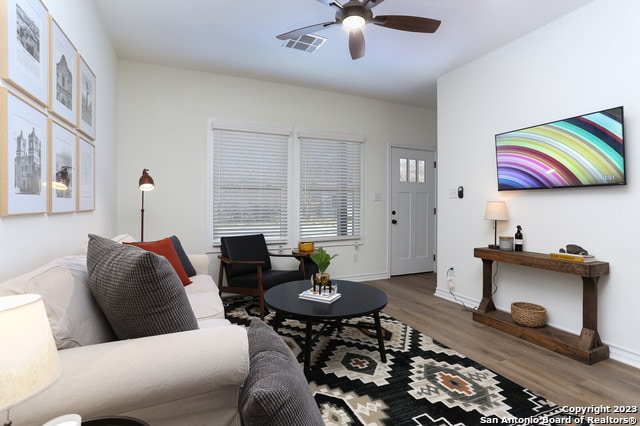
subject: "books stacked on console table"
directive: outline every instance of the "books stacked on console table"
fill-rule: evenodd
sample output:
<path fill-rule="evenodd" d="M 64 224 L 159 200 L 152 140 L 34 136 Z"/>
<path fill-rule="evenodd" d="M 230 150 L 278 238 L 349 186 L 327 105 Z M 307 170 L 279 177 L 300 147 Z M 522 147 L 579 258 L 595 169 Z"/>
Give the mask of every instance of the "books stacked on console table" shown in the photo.
<path fill-rule="evenodd" d="M 340 298 L 341 294 L 336 291 L 336 289 L 328 290 L 318 290 L 308 289 L 298 295 L 300 299 L 322 302 L 323 303 L 331 303 Z"/>
<path fill-rule="evenodd" d="M 573 254 L 565 253 L 553 252 L 548 255 L 554 259 L 569 261 L 574 262 L 583 263 L 592 262 L 596 260 L 594 255 L 585 255 Z"/>

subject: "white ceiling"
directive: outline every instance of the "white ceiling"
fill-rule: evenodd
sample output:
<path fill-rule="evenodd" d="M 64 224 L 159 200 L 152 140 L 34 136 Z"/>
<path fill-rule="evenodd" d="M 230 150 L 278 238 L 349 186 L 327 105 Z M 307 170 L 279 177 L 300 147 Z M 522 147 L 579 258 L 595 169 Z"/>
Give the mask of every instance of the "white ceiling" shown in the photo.
<path fill-rule="evenodd" d="M 335 10 L 315 0 L 94 0 L 101 15 L 119 58 L 328 90 L 421 107 L 436 109 L 436 78 L 512 41 L 594 0 L 388 0 L 373 9 L 374 15 L 413 15 L 441 20 L 442 24 L 435 34 L 411 33 L 370 25 L 365 28 L 366 57 L 354 61 L 350 58 L 347 33 L 337 25 L 316 34 L 329 38 L 325 44 L 313 54 L 283 47 L 284 42 L 276 39 L 276 35 L 305 26 L 334 20 Z"/>

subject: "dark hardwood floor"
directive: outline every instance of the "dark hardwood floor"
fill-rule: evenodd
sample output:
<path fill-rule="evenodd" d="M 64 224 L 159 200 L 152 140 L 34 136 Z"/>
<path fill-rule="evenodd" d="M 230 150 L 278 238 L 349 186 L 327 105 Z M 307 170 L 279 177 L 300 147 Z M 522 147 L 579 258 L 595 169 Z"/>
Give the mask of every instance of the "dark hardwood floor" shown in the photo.
<path fill-rule="evenodd" d="M 611 408 L 611 416 L 640 418 L 639 413 L 621 415 L 613 413 L 614 407 L 627 405 L 640 409 L 640 370 L 610 359 L 591 365 L 586 365 L 473 321 L 471 313 L 460 305 L 435 296 L 436 274 L 428 273 L 393 277 L 389 279 L 367 282 L 382 289 L 388 294 L 389 302 L 383 312 L 401 321 L 485 366 L 561 406 L 578 407 L 605 406 Z"/>

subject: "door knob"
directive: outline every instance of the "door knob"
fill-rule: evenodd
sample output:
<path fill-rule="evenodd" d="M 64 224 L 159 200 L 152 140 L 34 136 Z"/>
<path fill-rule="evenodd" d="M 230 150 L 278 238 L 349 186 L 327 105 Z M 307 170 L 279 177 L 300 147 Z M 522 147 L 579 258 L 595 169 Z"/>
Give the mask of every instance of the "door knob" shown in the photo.
<path fill-rule="evenodd" d="M 394 218 L 391 222 L 393 223 L 391 224 L 397 224 L 397 220 L 395 219 Z"/>

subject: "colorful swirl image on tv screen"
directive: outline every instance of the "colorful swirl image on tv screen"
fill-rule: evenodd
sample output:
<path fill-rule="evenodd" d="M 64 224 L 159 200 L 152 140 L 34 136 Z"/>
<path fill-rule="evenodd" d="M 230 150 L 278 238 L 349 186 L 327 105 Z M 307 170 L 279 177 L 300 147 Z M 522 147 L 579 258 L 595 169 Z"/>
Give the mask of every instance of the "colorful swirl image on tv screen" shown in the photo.
<path fill-rule="evenodd" d="M 623 139 L 623 106 L 611 109 L 496 135 L 496 147 L 498 182 L 498 190 L 550 188 L 625 184 L 624 144 Z"/>

